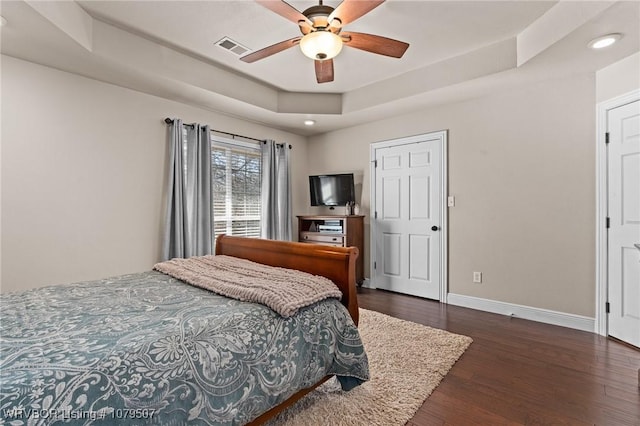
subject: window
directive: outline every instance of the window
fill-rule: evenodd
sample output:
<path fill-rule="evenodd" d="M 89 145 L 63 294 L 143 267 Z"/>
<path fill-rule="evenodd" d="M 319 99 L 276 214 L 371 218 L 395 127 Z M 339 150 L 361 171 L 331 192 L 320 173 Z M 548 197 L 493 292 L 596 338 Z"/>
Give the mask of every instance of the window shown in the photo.
<path fill-rule="evenodd" d="M 212 135 L 212 160 L 214 231 L 215 237 L 222 234 L 251 237 L 260 237 L 261 203 L 261 154 L 259 144 L 222 138 Z"/>

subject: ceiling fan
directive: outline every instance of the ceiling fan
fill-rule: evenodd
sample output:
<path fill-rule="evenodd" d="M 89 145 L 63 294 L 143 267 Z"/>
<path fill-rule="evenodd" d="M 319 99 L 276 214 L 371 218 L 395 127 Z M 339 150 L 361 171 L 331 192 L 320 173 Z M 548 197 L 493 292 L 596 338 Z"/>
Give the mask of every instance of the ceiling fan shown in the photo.
<path fill-rule="evenodd" d="M 255 0 L 261 5 L 298 25 L 302 35 L 277 43 L 239 58 L 244 62 L 251 63 L 287 49 L 299 44 L 301 49 L 304 54 L 315 61 L 315 70 L 317 82 L 322 83 L 330 82 L 334 80 L 333 58 L 339 54 L 343 45 L 386 56 L 401 58 L 410 44 L 396 40 L 371 34 L 341 31 L 343 26 L 358 19 L 384 2 L 384 0 L 345 0 L 335 8 L 323 4 L 323 0 L 319 0 L 319 4 L 312 6 L 301 12 L 284 1 L 278 0 Z"/>

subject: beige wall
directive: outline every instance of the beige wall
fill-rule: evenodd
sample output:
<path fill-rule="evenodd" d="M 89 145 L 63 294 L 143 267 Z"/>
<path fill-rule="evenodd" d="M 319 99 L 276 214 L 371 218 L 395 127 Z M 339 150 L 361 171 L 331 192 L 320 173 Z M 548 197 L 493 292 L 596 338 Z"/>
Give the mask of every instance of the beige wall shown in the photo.
<path fill-rule="evenodd" d="M 165 115 L 206 123 L 223 130 L 260 138 L 267 137 L 293 144 L 293 214 L 320 214 L 329 210 L 309 207 L 307 175 L 316 173 L 355 172 L 357 197 L 363 215 L 370 215 L 369 145 L 374 142 L 439 130 L 449 130 L 449 193 L 456 196 L 456 207 L 449 210 L 449 290 L 454 293 L 589 316 L 594 316 L 594 130 L 595 102 L 638 88 L 636 65 L 640 59 L 638 53 L 593 75 L 540 83 L 518 91 L 420 111 L 310 138 L 309 145 L 303 137 L 8 57 L 2 56 L 1 203 L 2 265 L 0 288 L 2 292 L 146 270 L 159 259 L 166 154 Z M 366 217 L 365 270 L 369 277 L 369 221 Z M 471 271 L 483 271 L 483 284 L 472 284 Z"/>
<path fill-rule="evenodd" d="M 600 70 L 596 74 L 596 102 L 602 102 L 627 93 L 640 88 L 640 52 L 639 52 Z"/>
<path fill-rule="evenodd" d="M 306 174 L 306 138 L 222 115 L 8 57 L 2 56 L 2 158 L 1 162 L 2 208 L 2 279 L 0 288 L 3 292 L 149 270 L 159 259 L 164 206 L 163 193 L 167 144 L 164 117 L 179 117 L 188 122 L 203 122 L 221 130 L 259 138 L 269 138 L 293 144 L 293 176 Z M 294 180 L 293 211 L 304 209 L 308 203 L 307 183 Z"/>
<path fill-rule="evenodd" d="M 518 91 L 420 111 L 311 138 L 308 146 L 309 173 L 344 171 L 362 171 L 363 180 L 360 202 L 366 215 L 370 212 L 369 147 L 373 142 L 441 130 L 449 130 L 448 169 L 449 194 L 456 196 L 456 206 L 449 209 L 449 291 L 454 293 L 593 317 L 595 302 L 594 248 L 595 240 L 595 151 L 594 147 L 595 105 L 595 79 L 592 74 L 536 84 Z M 472 284 L 472 271 L 483 271 L 483 284 Z M 369 240 L 365 240 L 365 275 L 369 276 Z"/>

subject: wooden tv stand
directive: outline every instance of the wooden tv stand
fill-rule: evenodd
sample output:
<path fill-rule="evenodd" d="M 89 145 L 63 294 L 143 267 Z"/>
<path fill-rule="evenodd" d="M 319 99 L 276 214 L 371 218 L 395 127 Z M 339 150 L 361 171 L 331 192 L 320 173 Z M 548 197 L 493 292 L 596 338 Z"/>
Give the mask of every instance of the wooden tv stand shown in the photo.
<path fill-rule="evenodd" d="M 359 251 L 359 255 L 356 261 L 356 282 L 361 285 L 364 280 L 364 216 L 360 215 L 318 215 L 308 216 L 297 216 L 298 220 L 299 242 L 346 247 L 357 247 Z"/>

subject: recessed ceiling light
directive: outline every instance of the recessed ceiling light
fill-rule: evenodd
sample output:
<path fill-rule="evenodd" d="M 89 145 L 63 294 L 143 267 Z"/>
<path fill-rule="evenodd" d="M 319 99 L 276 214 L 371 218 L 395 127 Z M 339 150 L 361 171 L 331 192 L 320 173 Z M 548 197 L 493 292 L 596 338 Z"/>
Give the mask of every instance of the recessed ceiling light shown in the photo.
<path fill-rule="evenodd" d="M 308 119 L 304 121 L 304 124 L 307 126 L 313 126 L 315 124 L 315 120 Z"/>
<path fill-rule="evenodd" d="M 593 49 L 601 49 L 610 46 L 619 40 L 623 35 L 618 33 L 614 33 L 603 36 L 599 37 L 589 42 L 588 46 Z"/>
<path fill-rule="evenodd" d="M 7 21 L 4 17 L 0 16 L 0 26 L 4 27 L 7 23 Z"/>

